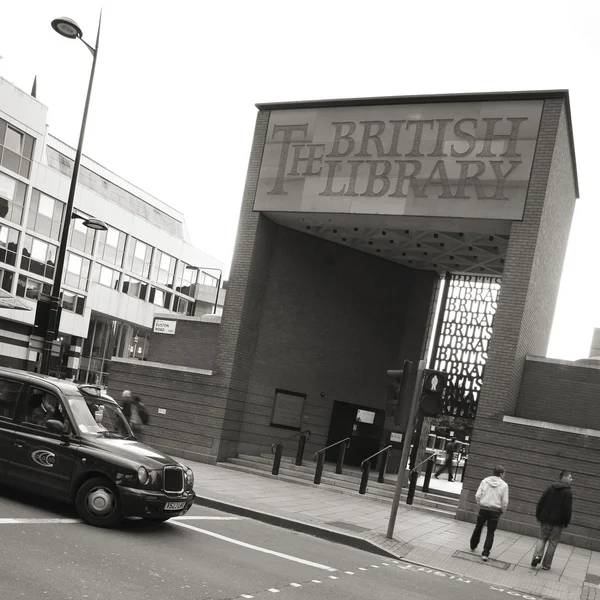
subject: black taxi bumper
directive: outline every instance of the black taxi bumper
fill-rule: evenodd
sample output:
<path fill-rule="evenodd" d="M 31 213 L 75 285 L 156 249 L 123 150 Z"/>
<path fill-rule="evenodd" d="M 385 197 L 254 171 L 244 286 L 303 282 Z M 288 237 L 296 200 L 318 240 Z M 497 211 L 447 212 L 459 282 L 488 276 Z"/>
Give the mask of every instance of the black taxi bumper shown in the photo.
<path fill-rule="evenodd" d="M 160 491 L 145 490 L 125 487 L 118 487 L 122 502 L 123 514 L 126 517 L 138 517 L 161 518 L 180 516 L 188 512 L 194 502 L 196 496 L 193 490 L 186 491 L 181 494 L 166 494 Z"/>

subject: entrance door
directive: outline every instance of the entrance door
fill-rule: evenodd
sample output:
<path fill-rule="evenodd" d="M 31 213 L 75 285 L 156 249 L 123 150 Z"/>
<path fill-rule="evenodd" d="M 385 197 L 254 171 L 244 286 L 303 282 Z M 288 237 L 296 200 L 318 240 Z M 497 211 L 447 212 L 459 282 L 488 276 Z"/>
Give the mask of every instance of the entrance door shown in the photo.
<path fill-rule="evenodd" d="M 351 444 L 345 454 L 345 464 L 358 466 L 364 459 L 378 451 L 383 433 L 385 415 L 385 411 L 348 403 L 336 401 L 334 404 L 327 446 L 347 437 L 351 438 Z M 333 462 L 337 461 L 339 445 L 326 452 L 326 460 Z"/>

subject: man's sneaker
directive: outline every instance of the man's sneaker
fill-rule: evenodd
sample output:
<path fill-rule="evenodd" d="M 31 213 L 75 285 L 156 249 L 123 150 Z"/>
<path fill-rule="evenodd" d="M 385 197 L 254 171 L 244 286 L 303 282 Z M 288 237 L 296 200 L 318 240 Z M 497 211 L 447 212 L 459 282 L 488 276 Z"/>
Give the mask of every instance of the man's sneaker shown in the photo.
<path fill-rule="evenodd" d="M 552 567 L 548 566 L 543 565 L 542 568 L 544 570 L 550 570 L 550 568 Z"/>
<path fill-rule="evenodd" d="M 531 564 L 532 567 L 537 567 L 541 560 L 541 557 L 536 555 L 536 556 L 533 557 Z"/>
<path fill-rule="evenodd" d="M 489 557 L 485 555 L 482 555 L 482 560 L 485 562 L 487 562 Z"/>
<path fill-rule="evenodd" d="M 476 549 L 476 545 L 475 547 L 471 546 L 470 547 L 471 551 L 475 551 Z"/>

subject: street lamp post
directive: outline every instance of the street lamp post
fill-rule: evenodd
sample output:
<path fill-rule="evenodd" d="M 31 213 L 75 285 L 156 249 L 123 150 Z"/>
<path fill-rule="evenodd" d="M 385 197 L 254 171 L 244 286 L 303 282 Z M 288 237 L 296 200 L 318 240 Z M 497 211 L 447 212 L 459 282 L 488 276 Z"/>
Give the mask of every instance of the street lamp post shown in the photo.
<path fill-rule="evenodd" d="M 45 337 L 40 370 L 42 374 L 48 374 L 53 343 L 59 327 L 60 290 L 62 283 L 70 226 L 73 211 L 75 191 L 76 189 L 89 106 L 93 83 L 98 53 L 101 25 L 101 13 L 100 15 L 95 48 L 83 40 L 81 28 L 73 21 L 67 18 L 59 18 L 52 21 L 52 27 L 59 34 L 70 39 L 80 39 L 93 55 L 93 59 L 82 121 L 69 192 L 64 221 L 62 226 L 61 239 L 55 269 L 50 305 L 48 324 Z"/>
<path fill-rule="evenodd" d="M 215 301 L 214 300 L 213 314 L 217 315 L 216 314 L 218 304 L 218 300 L 222 281 L 222 271 L 220 268 L 210 267 L 198 267 L 190 265 L 186 265 L 186 269 L 196 270 L 197 272 L 196 284 L 200 270 L 210 270 L 219 271 L 219 276 L 217 286 Z"/>

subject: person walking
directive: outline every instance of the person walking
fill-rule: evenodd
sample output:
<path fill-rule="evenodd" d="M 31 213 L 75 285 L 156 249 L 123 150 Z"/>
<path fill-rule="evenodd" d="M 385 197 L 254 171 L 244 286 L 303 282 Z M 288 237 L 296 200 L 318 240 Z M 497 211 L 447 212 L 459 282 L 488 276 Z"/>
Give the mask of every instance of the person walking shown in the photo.
<path fill-rule="evenodd" d="M 441 474 L 446 470 L 448 470 L 448 481 L 452 482 L 453 480 L 452 471 L 454 454 L 456 450 L 457 445 L 455 437 L 452 437 L 448 443 L 446 444 L 445 451 L 446 454 L 443 465 L 438 469 L 434 475 L 437 480 Z"/>
<path fill-rule="evenodd" d="M 129 423 L 134 434 L 139 441 L 144 441 L 144 427 L 148 424 L 149 418 L 147 409 L 138 395 L 132 395 L 131 390 L 125 390 L 122 395 L 122 401 L 121 406 L 123 414 Z"/>
<path fill-rule="evenodd" d="M 487 523 L 487 532 L 482 554 L 482 559 L 485 563 L 488 559 L 494 542 L 494 535 L 501 515 L 506 512 L 509 500 L 509 489 L 508 485 L 504 480 L 506 473 L 504 466 L 497 465 L 493 471 L 493 475 L 483 479 L 480 484 L 476 493 L 476 501 L 480 508 L 475 527 L 470 540 L 470 547 L 473 552 L 479 544 L 483 527 Z"/>
<path fill-rule="evenodd" d="M 536 518 L 540 525 L 540 536 L 535 548 L 531 566 L 536 567 L 542 561 L 542 570 L 550 570 L 554 554 L 564 528 L 568 527 L 572 514 L 572 492 L 571 488 L 572 474 L 568 471 L 564 470 L 560 472 L 558 481 L 553 483 L 544 491 L 537 504 L 536 511 Z"/>

